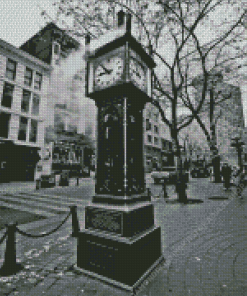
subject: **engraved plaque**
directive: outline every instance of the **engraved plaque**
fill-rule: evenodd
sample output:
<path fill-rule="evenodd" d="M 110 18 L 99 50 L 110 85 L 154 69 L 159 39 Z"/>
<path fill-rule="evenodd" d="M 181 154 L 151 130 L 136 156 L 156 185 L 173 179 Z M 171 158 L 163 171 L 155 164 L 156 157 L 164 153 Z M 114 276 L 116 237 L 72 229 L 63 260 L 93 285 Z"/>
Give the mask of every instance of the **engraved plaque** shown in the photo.
<path fill-rule="evenodd" d="M 102 230 L 112 232 L 119 234 L 121 234 L 121 213 L 117 213 L 112 211 L 99 209 L 97 208 L 88 208 L 90 207 L 86 208 L 86 228 L 90 228 Z"/>

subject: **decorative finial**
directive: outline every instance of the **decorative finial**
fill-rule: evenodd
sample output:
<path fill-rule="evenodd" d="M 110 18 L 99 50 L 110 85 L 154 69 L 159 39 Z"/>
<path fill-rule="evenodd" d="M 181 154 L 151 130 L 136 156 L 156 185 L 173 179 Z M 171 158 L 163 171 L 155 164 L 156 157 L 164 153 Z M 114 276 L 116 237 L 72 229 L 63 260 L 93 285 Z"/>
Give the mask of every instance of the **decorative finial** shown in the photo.
<path fill-rule="evenodd" d="M 118 27 L 122 26 L 124 24 L 125 12 L 122 10 L 120 10 L 117 14 L 118 23 Z"/>

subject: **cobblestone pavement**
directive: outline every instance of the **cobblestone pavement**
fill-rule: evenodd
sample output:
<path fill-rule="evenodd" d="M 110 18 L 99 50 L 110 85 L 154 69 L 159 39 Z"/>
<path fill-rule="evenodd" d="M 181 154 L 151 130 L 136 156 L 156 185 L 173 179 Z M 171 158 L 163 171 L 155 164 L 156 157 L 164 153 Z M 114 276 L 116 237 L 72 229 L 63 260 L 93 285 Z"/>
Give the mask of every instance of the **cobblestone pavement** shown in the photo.
<path fill-rule="evenodd" d="M 242 296 L 247 295 L 247 253 L 246 249 L 247 241 L 247 195 L 245 190 L 243 200 L 236 199 L 234 190 L 226 193 L 222 189 L 222 184 L 209 183 L 207 179 L 192 179 L 188 191 L 188 196 L 202 199 L 204 203 L 183 205 L 176 203 L 167 203 L 164 198 L 154 198 L 156 224 L 161 226 L 163 253 L 166 261 L 163 267 L 153 272 L 143 283 L 137 291 L 137 295 L 143 296 L 192 295 Z M 33 239 L 17 235 L 17 256 L 25 268 L 16 275 L 9 277 L 0 277 L 0 295 L 25 295 L 36 296 L 45 295 L 52 296 L 56 295 L 65 296 L 69 295 L 86 296 L 95 295 L 99 296 L 131 295 L 127 292 L 116 288 L 76 272 L 72 267 L 76 260 L 76 253 L 77 245 L 76 238 L 71 238 L 71 219 L 69 219 L 59 231 L 45 238 Z M 57 225 L 65 216 L 60 214 L 59 217 L 19 226 L 27 232 L 38 233 L 45 232 Z M 227 200 L 208 200 L 211 196 L 224 197 L 228 196 Z M 82 211 L 78 216 L 80 220 L 80 228 L 84 226 Z M 4 256 L 5 242 L 0 247 L 2 259 Z M 171 187 L 170 192 L 173 200 Z"/>

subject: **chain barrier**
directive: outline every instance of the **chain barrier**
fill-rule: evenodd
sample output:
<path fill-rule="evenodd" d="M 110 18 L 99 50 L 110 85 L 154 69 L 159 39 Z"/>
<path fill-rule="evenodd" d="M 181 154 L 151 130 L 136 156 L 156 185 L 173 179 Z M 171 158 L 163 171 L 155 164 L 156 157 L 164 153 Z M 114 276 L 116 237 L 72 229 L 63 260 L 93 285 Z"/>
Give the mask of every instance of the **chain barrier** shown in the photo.
<path fill-rule="evenodd" d="M 27 237 L 35 238 L 39 238 L 47 236 L 54 233 L 65 224 L 66 220 L 67 221 L 71 214 L 71 211 L 66 217 L 57 227 L 50 231 L 46 233 L 38 234 L 33 234 L 27 233 L 17 227 L 16 226 L 16 231 L 20 234 Z"/>
<path fill-rule="evenodd" d="M 2 244 L 6 237 L 8 233 L 6 229 L 5 233 L 0 240 L 0 246 Z"/>
<path fill-rule="evenodd" d="M 22 230 L 17 227 L 17 223 L 14 223 L 7 225 L 7 229 L 5 233 L 0 240 L 1 245 L 7 236 L 6 248 L 5 253 L 5 258 L 2 266 L 0 269 L 0 276 L 7 276 L 15 274 L 22 269 L 23 269 L 23 265 L 16 261 L 16 232 L 24 236 L 32 238 L 41 238 L 55 233 L 58 229 L 62 227 L 72 214 L 72 237 L 77 237 L 79 233 L 80 229 L 77 214 L 77 206 L 70 206 L 70 212 L 65 218 L 57 227 L 50 231 L 45 233 L 39 234 L 34 234 L 28 233 Z"/>

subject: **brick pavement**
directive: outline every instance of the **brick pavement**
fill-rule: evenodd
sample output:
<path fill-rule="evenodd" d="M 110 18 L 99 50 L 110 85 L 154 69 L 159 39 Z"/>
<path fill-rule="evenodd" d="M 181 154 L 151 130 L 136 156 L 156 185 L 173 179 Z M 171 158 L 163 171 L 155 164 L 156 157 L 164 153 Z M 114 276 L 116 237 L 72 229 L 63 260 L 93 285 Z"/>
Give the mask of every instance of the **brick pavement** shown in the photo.
<path fill-rule="evenodd" d="M 167 204 L 164 199 L 154 199 L 156 224 L 160 225 L 162 230 L 162 242 L 163 252 L 166 262 L 163 268 L 151 275 L 152 279 L 146 279 L 137 294 L 142 296 L 187 295 L 199 295 L 242 296 L 247 295 L 247 272 L 246 257 L 247 229 L 246 225 L 247 213 L 247 205 L 246 200 L 237 200 L 232 193 L 225 193 L 222 189 L 222 184 L 213 184 L 201 179 L 196 180 L 192 179 L 188 191 L 188 196 L 202 199 L 205 203 L 185 205 L 177 204 Z M 86 296 L 92 295 L 113 296 L 118 295 L 127 296 L 129 293 L 110 286 L 76 272 L 70 268 L 76 261 L 76 239 L 71 237 L 71 219 L 59 231 L 48 237 L 40 239 L 30 239 L 17 236 L 17 256 L 26 267 L 16 276 L 0 278 L 0 295 L 33 295 L 37 296 L 44 295 L 52 296 L 79 295 Z M 29 232 L 39 232 L 46 231 L 58 223 L 64 215 L 55 220 L 55 218 L 20 226 L 20 228 Z M 211 196 L 224 196 L 229 195 L 229 200 L 207 200 Z M 80 226 L 83 227 L 83 213 L 79 213 Z M 1 247 L 1 258 L 3 258 L 4 247 L 5 243 Z"/>

